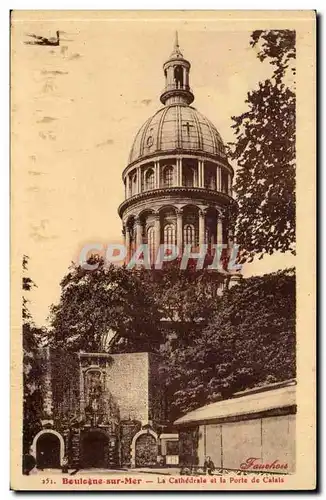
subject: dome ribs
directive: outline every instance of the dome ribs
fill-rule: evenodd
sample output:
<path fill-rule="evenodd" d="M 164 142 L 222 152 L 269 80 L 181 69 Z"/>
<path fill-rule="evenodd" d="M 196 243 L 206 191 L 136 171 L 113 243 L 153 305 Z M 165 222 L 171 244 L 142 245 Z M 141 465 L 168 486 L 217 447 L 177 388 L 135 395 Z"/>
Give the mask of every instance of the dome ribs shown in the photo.
<path fill-rule="evenodd" d="M 203 136 L 199 121 L 198 119 L 197 112 L 195 109 L 190 107 L 191 113 L 193 120 L 196 125 L 196 130 L 198 138 L 198 148 L 199 150 L 203 150 Z"/>
<path fill-rule="evenodd" d="M 145 141 L 147 134 L 147 132 L 149 128 L 151 123 L 152 123 L 153 119 L 156 114 L 150 118 L 146 123 L 142 134 L 140 145 L 140 149 L 138 157 L 140 157 L 144 156 L 144 149 Z"/>
<path fill-rule="evenodd" d="M 207 125 L 210 131 L 213 144 L 214 144 L 215 152 L 215 154 L 220 154 L 218 144 L 217 138 L 217 134 L 214 129 L 210 121 L 203 115 L 201 115 L 201 116 L 203 120 Z"/>
<path fill-rule="evenodd" d="M 207 118 L 194 108 L 185 104 L 175 103 L 164 107 L 160 109 L 151 117 L 145 122 L 138 132 L 133 143 L 129 157 L 128 166 L 141 159 L 150 158 L 158 154 L 190 152 L 200 152 L 211 157 L 216 157 L 225 162 L 225 154 L 223 154 L 223 142 L 216 128 Z"/>
<path fill-rule="evenodd" d="M 157 150 L 161 150 L 162 140 L 162 131 L 164 123 L 164 120 L 166 116 L 168 111 L 169 111 L 170 107 L 166 107 L 162 110 L 162 115 L 159 121 L 157 131 Z"/>

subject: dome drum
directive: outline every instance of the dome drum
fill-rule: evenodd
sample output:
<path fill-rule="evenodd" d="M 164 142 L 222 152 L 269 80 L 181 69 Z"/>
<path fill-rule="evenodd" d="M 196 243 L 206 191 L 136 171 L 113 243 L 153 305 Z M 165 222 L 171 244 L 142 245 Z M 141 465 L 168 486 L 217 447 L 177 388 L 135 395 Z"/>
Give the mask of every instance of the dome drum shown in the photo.
<path fill-rule="evenodd" d="M 152 190 L 175 187 L 186 188 L 200 188 L 212 191 L 219 192 L 232 196 L 232 181 L 233 173 L 224 165 L 210 161 L 205 161 L 195 157 L 177 158 L 172 156 L 162 160 L 153 159 L 153 161 L 146 162 L 127 170 L 124 176 L 125 190 L 125 200 L 137 195 Z"/>
<path fill-rule="evenodd" d="M 171 245 L 176 245 L 181 256 L 183 249 L 186 244 L 192 252 L 199 252 L 201 244 L 207 245 L 207 255 L 213 255 L 215 251 L 214 245 L 228 244 L 233 236 L 228 233 L 228 227 L 222 211 L 212 205 L 207 206 L 194 204 L 168 204 L 150 209 L 142 209 L 136 214 L 131 212 L 123 221 L 123 232 L 126 244 L 131 256 L 141 244 L 147 244 L 151 263 L 154 263 L 158 250 L 160 244 Z"/>

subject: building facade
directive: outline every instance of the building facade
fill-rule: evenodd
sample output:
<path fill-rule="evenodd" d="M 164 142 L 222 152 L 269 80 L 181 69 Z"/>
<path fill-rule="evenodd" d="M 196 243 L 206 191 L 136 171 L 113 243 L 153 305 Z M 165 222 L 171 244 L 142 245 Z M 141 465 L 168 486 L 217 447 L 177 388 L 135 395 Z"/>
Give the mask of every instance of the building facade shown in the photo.
<path fill-rule="evenodd" d="M 42 350 L 40 358 L 44 367 L 43 394 L 43 411 L 42 428 L 34 437 L 31 448 L 31 453 L 36 459 L 37 467 L 43 469 L 60 467 L 66 456 L 70 468 L 82 469 L 95 468 L 147 467 L 157 465 L 159 456 L 163 453 L 173 461 L 169 448 L 177 439 L 177 435 L 162 433 L 164 418 L 164 395 L 158 375 L 160 359 L 158 355 L 146 352 L 117 354 L 99 353 L 69 353 L 62 349 L 47 349 Z"/>
<path fill-rule="evenodd" d="M 176 245 L 180 255 L 187 244 L 191 252 L 198 250 L 199 245 L 208 244 L 208 253 L 214 244 L 229 244 L 231 239 L 228 217 L 229 210 L 235 203 L 232 197 L 232 183 L 234 172 L 227 159 L 223 142 L 219 133 L 213 124 L 190 104 L 194 101 L 194 95 L 190 87 L 190 63 L 181 54 L 177 36 L 172 54 L 163 66 L 165 81 L 165 86 L 160 97 L 163 107 L 147 120 L 139 130 L 132 145 L 127 166 L 123 172 L 123 180 L 125 187 L 125 199 L 118 210 L 123 226 L 123 231 L 128 259 L 141 244 L 147 244 L 151 264 L 156 262 L 157 252 L 160 244 Z"/>
<path fill-rule="evenodd" d="M 296 398 L 296 382 L 291 380 L 234 394 L 232 398 L 216 402 L 197 409 L 178 419 L 175 423 L 179 431 L 181 472 L 186 474 L 199 472 L 203 472 L 203 468 L 206 457 L 210 457 L 216 469 L 226 470 L 254 472 L 260 471 L 268 473 L 285 474 L 295 472 L 296 454 L 295 450 Z"/>

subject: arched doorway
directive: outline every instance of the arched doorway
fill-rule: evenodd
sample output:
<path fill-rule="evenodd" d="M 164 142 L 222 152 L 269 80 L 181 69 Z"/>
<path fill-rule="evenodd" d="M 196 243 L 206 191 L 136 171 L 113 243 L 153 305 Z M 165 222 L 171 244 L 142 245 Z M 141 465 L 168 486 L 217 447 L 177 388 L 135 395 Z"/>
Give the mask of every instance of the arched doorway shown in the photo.
<path fill-rule="evenodd" d="M 82 442 L 82 466 L 85 468 L 107 468 L 109 465 L 109 436 L 104 432 L 95 430 L 87 432 L 83 437 Z"/>
<path fill-rule="evenodd" d="M 54 468 L 60 468 L 61 458 L 61 445 L 59 437 L 55 434 L 50 432 L 45 432 L 39 436 L 36 442 L 36 464 L 39 469 Z"/>
<path fill-rule="evenodd" d="M 153 434 L 148 432 L 140 434 L 135 443 L 135 467 L 146 467 L 155 466 L 157 463 L 157 457 L 158 453 L 157 444 L 157 440 Z"/>

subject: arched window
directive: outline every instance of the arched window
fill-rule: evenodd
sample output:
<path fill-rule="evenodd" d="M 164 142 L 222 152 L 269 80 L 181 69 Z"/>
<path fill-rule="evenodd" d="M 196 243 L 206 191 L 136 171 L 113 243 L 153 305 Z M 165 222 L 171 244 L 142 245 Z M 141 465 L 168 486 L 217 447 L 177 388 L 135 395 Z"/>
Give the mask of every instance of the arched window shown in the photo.
<path fill-rule="evenodd" d="M 213 173 L 211 172 L 209 172 L 207 176 L 206 178 L 205 176 L 205 187 L 208 189 L 215 190 L 216 188 L 216 179 Z"/>
<path fill-rule="evenodd" d="M 147 233 L 148 253 L 150 261 L 150 262 L 152 265 L 155 261 L 155 230 L 153 226 L 151 226 L 150 228 L 149 226 Z"/>
<path fill-rule="evenodd" d="M 154 189 L 154 172 L 152 169 L 148 169 L 146 173 L 145 180 L 145 189 L 148 190 Z"/>
<path fill-rule="evenodd" d="M 174 224 L 166 224 L 164 227 L 164 244 L 175 244 L 175 228 Z"/>
<path fill-rule="evenodd" d="M 164 185 L 165 187 L 169 187 L 173 186 L 173 178 L 174 170 L 172 166 L 169 166 L 164 169 L 163 178 Z"/>
<path fill-rule="evenodd" d="M 183 186 L 188 187 L 192 187 L 195 185 L 194 178 L 194 172 L 193 168 L 185 166 L 187 167 L 183 168 Z"/>
<path fill-rule="evenodd" d="M 183 67 L 181 66 L 176 66 L 174 70 L 174 79 L 176 87 L 177 88 L 182 88 L 183 86 Z"/>
<path fill-rule="evenodd" d="M 193 224 L 186 224 L 184 227 L 184 244 L 186 244 L 194 246 L 195 244 L 195 228 Z"/>
<path fill-rule="evenodd" d="M 227 193 L 228 193 L 228 173 L 224 171 L 222 171 L 222 192 Z"/>

